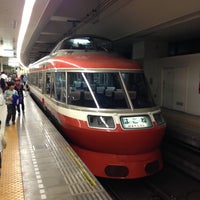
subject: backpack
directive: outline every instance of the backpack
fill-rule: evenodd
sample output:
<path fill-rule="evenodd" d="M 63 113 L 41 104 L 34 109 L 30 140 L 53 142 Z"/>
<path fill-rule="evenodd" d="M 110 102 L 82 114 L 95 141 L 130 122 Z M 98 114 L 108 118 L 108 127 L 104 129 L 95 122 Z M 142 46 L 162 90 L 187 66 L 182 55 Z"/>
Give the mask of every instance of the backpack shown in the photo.
<path fill-rule="evenodd" d="M 19 96 L 16 94 L 14 94 L 12 95 L 13 99 L 13 105 L 17 106 L 19 103 Z"/>

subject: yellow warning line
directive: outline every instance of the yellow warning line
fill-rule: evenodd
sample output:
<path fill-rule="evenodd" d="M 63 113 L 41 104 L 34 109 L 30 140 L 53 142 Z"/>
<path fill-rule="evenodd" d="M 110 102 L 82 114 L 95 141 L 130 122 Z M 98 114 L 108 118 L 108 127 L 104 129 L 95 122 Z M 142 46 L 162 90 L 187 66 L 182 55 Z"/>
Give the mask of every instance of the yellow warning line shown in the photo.
<path fill-rule="evenodd" d="M 22 182 L 21 168 L 20 161 L 19 149 L 18 136 L 17 129 L 16 125 L 11 125 L 10 127 L 6 127 L 5 130 L 5 134 L 7 141 L 7 146 L 5 150 L 3 151 L 2 168 L 1 176 L 0 181 L 0 200 L 22 200 L 24 199 Z"/>
<path fill-rule="evenodd" d="M 76 156 L 68 146 L 67 149 L 67 150 L 69 154 L 76 163 L 80 168 L 86 181 L 93 186 L 96 186 L 96 182 L 91 175 L 90 175 L 82 164 L 78 157 L 76 157 Z"/>

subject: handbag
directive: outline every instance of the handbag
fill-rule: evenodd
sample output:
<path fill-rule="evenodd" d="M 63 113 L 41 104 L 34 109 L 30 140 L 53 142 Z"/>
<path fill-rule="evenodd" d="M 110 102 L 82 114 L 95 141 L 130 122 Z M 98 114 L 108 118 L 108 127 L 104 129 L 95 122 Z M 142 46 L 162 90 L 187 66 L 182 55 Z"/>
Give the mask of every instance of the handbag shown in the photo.
<path fill-rule="evenodd" d="M 2 142 L 1 140 L 3 149 L 5 149 L 7 145 L 7 141 L 5 136 L 3 134 L 2 137 Z"/>
<path fill-rule="evenodd" d="M 4 100 L 3 93 L 0 93 L 0 106 L 3 106 L 4 102 Z"/>

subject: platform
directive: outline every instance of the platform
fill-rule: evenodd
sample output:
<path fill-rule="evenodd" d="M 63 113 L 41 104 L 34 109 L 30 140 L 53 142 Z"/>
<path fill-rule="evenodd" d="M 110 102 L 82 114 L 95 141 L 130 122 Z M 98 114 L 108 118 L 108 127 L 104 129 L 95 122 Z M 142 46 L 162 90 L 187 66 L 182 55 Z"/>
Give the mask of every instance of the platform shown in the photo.
<path fill-rule="evenodd" d="M 197 148 L 200 148 L 200 116 L 193 115 L 182 112 L 164 108 L 162 108 L 163 115 L 166 121 L 167 125 L 167 129 L 166 134 L 171 137 L 175 139 L 177 139 L 185 143 L 193 146 Z"/>
<path fill-rule="evenodd" d="M 6 106 L 1 107 L 1 116 L 2 124 L 1 131 L 5 130 L 5 134 L 7 138 L 7 147 L 3 153 L 3 161 L 2 174 L 0 180 L 0 200 L 22 200 L 20 199 L 31 200 L 49 199 L 68 200 L 111 200 L 111 198 L 98 181 L 91 173 L 65 140 L 27 93 L 25 99 L 25 114 L 16 117 L 16 124 L 8 127 L 4 127 L 6 114 Z"/>

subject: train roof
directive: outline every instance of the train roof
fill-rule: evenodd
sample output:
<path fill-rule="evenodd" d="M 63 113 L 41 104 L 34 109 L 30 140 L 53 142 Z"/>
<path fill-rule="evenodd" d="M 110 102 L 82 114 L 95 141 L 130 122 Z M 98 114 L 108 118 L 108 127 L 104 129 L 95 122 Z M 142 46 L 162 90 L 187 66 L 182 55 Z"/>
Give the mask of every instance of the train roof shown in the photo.
<path fill-rule="evenodd" d="M 132 60 L 125 59 L 116 55 L 112 51 L 112 43 L 109 39 L 102 37 L 91 35 L 78 35 L 74 36 L 67 37 L 60 41 L 48 56 L 45 57 L 30 65 L 30 69 L 33 68 L 43 68 L 45 65 L 45 68 L 65 68 L 70 69 L 68 68 L 79 69 L 136 69 L 142 69 L 137 63 Z"/>
<path fill-rule="evenodd" d="M 118 56 L 109 54 L 107 53 L 93 53 L 84 52 L 80 53 L 76 53 L 53 56 L 54 57 L 50 56 L 44 58 L 38 62 L 32 65 L 30 65 L 30 69 L 37 68 L 44 68 L 45 65 L 45 69 L 55 68 L 60 69 L 94 69 L 115 69 L 121 70 L 125 69 L 127 70 L 138 69 L 142 69 L 142 67 L 132 60 L 122 58 Z"/>

